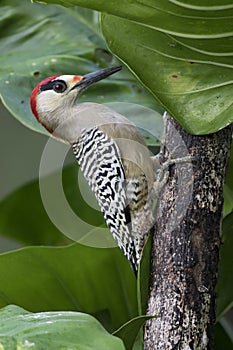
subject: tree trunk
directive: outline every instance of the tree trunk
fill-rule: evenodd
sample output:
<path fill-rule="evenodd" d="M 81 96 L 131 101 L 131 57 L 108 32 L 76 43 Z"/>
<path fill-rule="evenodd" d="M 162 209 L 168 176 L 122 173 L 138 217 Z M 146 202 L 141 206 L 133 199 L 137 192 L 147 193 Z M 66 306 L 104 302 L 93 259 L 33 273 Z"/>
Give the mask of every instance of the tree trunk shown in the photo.
<path fill-rule="evenodd" d="M 223 188 L 230 149 L 232 133 L 231 125 L 216 133 L 203 136 L 194 136 L 189 134 L 178 125 L 168 114 L 165 118 L 165 138 L 161 148 L 162 157 L 165 161 L 170 158 L 181 158 L 191 154 L 192 160 L 185 162 L 180 161 L 169 167 L 169 179 L 161 195 L 158 203 L 155 233 L 153 240 L 149 298 L 147 314 L 160 316 L 147 322 L 145 330 L 145 341 L 144 350 L 163 350 L 178 349 L 176 350 L 212 349 L 213 329 L 215 318 L 215 291 L 219 253 L 223 199 Z"/>

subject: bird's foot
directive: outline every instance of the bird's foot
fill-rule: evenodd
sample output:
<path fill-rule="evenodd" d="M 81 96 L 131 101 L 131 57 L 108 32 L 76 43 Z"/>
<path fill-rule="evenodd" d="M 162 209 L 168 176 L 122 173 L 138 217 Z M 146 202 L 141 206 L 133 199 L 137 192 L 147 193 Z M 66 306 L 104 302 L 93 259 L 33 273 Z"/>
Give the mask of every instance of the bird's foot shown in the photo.
<path fill-rule="evenodd" d="M 185 163 L 193 163 L 191 162 L 195 159 L 193 156 L 189 155 L 183 157 L 179 157 L 175 158 L 173 156 L 176 150 L 176 149 L 171 153 L 170 153 L 168 158 L 164 163 L 161 159 L 161 155 L 160 153 L 153 157 L 152 158 L 153 164 L 154 162 L 155 175 L 155 179 L 153 187 L 154 191 L 155 197 L 158 198 L 163 188 L 166 184 L 168 180 L 170 172 L 170 167 L 174 165 Z"/>

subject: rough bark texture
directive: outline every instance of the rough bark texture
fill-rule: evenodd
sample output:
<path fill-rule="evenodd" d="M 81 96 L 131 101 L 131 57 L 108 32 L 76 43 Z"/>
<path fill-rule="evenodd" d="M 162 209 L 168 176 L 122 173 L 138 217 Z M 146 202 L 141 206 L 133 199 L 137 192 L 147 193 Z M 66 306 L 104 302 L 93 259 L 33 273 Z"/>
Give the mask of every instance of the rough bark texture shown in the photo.
<path fill-rule="evenodd" d="M 229 156 L 232 133 L 232 127 L 230 126 L 214 134 L 203 136 L 193 136 L 184 131 L 171 117 L 167 116 L 165 120 L 165 138 L 161 151 L 164 159 L 185 157 L 189 154 L 194 158 L 189 162 L 180 162 L 170 166 L 169 179 L 160 197 L 152 252 L 152 261 L 149 298 L 148 305 L 148 314 L 161 316 L 147 322 L 145 330 L 145 341 L 144 350 L 162 350 L 175 349 L 179 350 L 212 349 L 213 327 L 215 320 L 215 291 L 219 253 L 222 209 L 223 203 L 223 186 L 225 178 L 226 166 Z"/>

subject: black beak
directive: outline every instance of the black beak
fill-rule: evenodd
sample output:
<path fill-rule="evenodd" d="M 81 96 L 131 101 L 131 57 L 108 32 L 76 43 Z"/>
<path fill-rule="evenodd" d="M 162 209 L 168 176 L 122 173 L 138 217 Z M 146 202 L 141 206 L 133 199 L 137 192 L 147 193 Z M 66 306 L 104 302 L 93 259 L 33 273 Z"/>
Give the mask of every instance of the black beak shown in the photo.
<path fill-rule="evenodd" d="M 112 67 L 103 69 L 84 75 L 82 80 L 73 86 L 70 91 L 74 90 L 74 89 L 78 88 L 80 92 L 82 91 L 94 83 L 95 83 L 121 70 L 122 68 L 122 66 L 118 66 L 116 67 Z"/>

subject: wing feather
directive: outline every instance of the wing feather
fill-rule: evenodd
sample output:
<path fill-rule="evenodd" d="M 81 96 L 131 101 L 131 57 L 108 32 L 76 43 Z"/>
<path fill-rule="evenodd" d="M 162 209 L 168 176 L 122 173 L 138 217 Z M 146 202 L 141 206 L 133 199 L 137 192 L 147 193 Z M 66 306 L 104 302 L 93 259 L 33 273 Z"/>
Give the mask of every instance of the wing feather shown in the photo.
<path fill-rule="evenodd" d="M 78 142 L 73 144 L 73 151 L 83 173 L 96 197 L 107 224 L 114 238 L 131 264 L 135 272 L 136 271 L 139 257 L 137 257 L 135 243 L 131 233 L 131 220 L 129 208 L 127 205 L 126 182 L 124 168 L 121 160 L 119 148 L 115 142 L 107 137 L 107 135 L 97 128 L 93 128 L 88 130 L 84 130 Z"/>

